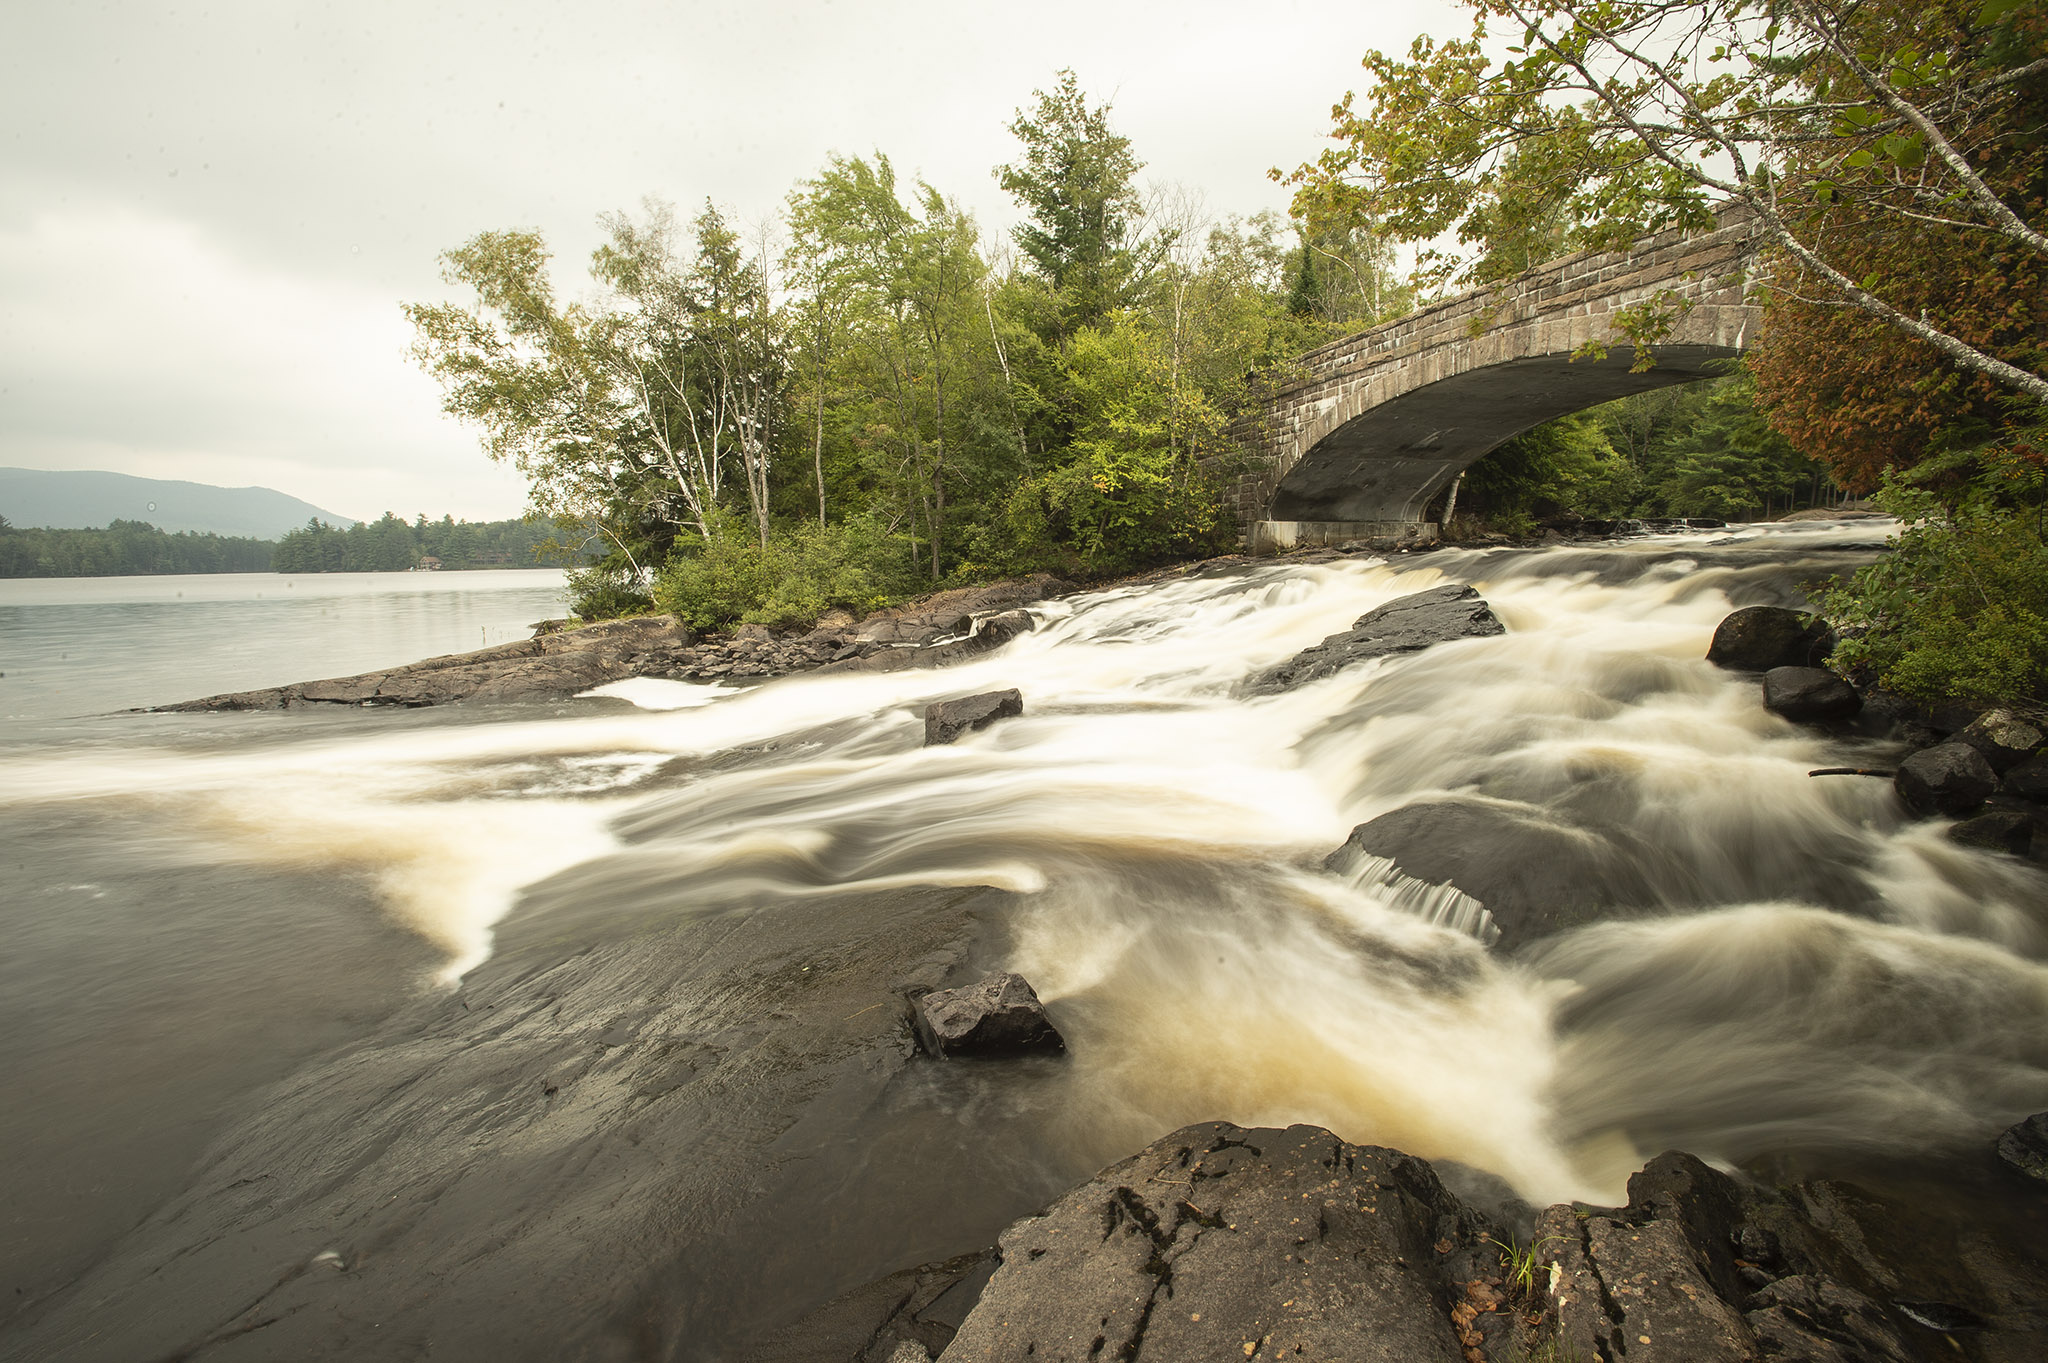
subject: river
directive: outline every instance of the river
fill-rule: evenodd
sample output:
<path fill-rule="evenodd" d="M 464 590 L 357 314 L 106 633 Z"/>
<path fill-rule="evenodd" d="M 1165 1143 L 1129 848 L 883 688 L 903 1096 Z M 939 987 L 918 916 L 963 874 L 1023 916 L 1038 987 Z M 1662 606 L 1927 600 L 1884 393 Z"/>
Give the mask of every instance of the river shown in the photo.
<path fill-rule="evenodd" d="M 945 672 L 793 677 L 737 691 L 641 679 L 562 705 L 209 716 L 123 715 L 24 725 L 9 742 L 0 805 L 12 875 L 0 992 L 11 1101 L 2 1109 L 0 1354 L 25 1358 L 247 1357 L 716 1358 L 836 1293 L 902 1267 L 974 1249 L 1071 1182 L 1190 1120 L 1321 1124 L 1354 1141 L 1397 1146 L 1531 1201 L 1619 1201 L 1627 1174 L 1667 1147 L 1719 1161 L 1893 1156 L 1972 1147 L 2048 1101 L 2048 931 L 2040 873 L 1905 822 L 1884 781 L 1808 778 L 1811 768 L 1886 764 L 1883 739 L 1794 727 L 1761 709 L 1756 681 L 1702 661 L 1713 626 L 1735 605 L 1797 601 L 1803 584 L 1869 558 L 1870 523 L 1742 528 L 1597 546 L 1227 566 L 1042 604 L 1035 633 Z M 1486 818 L 1538 824 L 1597 845 L 1614 904 L 1577 928 L 1503 955 L 1478 904 L 1370 861 L 1322 870 L 1355 825 L 1401 807 L 1448 799 L 1477 814 L 1466 856 L 1487 860 Z M 1068 1057 L 994 1066 L 916 1060 L 901 1022 L 901 991 L 1001 967 L 1031 978 L 1070 1042 Z M 1449 579 L 1479 586 L 1508 631 L 1360 667 L 1276 697 L 1241 699 L 1238 683 L 1381 603 Z M 1019 687 L 1026 713 L 947 748 L 922 748 L 920 708 L 935 697 Z M 124 655 L 116 704 L 186 699 L 191 658 Z M 245 613 L 231 646 L 311 677 L 306 640 Z M 489 632 L 468 600 L 432 608 L 444 631 Z"/>

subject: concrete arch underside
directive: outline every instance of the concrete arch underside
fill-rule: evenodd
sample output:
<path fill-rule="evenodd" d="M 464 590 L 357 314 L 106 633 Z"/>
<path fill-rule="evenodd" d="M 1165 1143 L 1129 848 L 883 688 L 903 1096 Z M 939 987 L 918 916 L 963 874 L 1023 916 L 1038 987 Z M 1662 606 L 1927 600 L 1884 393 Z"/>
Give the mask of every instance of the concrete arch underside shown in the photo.
<path fill-rule="evenodd" d="M 1658 345 L 1652 368 L 1632 373 L 1633 347 L 1618 345 L 1604 359 L 1572 359 L 1570 351 L 1514 358 L 1457 373 L 1389 399 L 1342 423 L 1303 452 L 1274 488 L 1269 515 L 1272 522 L 1305 526 L 1361 526 L 1419 525 L 1427 508 L 1458 474 L 1509 439 L 1553 419 L 1624 396 L 1722 375 L 1741 349 L 1728 345 Z M 1332 538 L 1328 531 L 1307 536 L 1316 542 Z"/>

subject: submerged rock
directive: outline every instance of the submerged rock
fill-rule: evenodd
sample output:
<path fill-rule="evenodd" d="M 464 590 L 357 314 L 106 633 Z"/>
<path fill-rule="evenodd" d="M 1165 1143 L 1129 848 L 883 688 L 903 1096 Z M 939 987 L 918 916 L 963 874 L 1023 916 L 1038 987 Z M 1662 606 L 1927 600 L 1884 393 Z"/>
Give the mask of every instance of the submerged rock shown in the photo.
<path fill-rule="evenodd" d="M 1862 698 L 1850 684 L 1832 672 L 1822 668 L 1782 666 L 1766 671 L 1763 682 L 1763 702 L 1766 708 L 1793 722 L 1813 722 L 1845 718 L 1858 712 L 1862 706 Z"/>
<path fill-rule="evenodd" d="M 1501 935 L 1495 945 L 1504 951 L 1608 914 L 1620 906 L 1650 906 L 1659 898 L 1642 868 L 1653 860 L 1655 852 L 1621 829 L 1594 830 L 1551 822 L 1536 809 L 1468 799 L 1447 799 L 1406 805 L 1355 828 L 1344 846 L 1324 861 L 1325 869 L 1341 873 L 1351 870 L 1360 854 L 1388 858 L 1402 874 L 1434 884 L 1449 884 L 1485 905 Z"/>
<path fill-rule="evenodd" d="M 1706 658 L 1717 666 L 1737 670 L 1764 672 L 1780 667 L 1818 667 L 1833 649 L 1835 637 L 1827 622 L 1810 613 L 1774 606 L 1749 606 L 1734 611 L 1717 625 Z"/>
<path fill-rule="evenodd" d="M 2035 802 L 2048 802 L 2048 753 L 2021 763 L 2006 772 L 2000 784 L 2000 793 Z"/>
<path fill-rule="evenodd" d="M 2037 1180 L 2048 1182 L 2048 1112 L 2037 1113 L 2010 1127 L 2000 1136 L 1996 1148 L 2000 1159 L 2015 1171 Z"/>
<path fill-rule="evenodd" d="M 991 1056 L 1064 1051 L 1065 1043 L 1030 984 L 1021 975 L 997 972 L 969 986 L 933 991 L 915 999 L 913 1021 L 921 1042 L 930 1054 L 943 1058 L 959 1056 Z"/>
<path fill-rule="evenodd" d="M 742 1356 L 741 1363 L 931 1363 L 951 1341 L 998 1265 L 992 1248 L 940 1262 L 922 1265 L 858 1286 L 769 1334 Z"/>
<path fill-rule="evenodd" d="M 1330 636 L 1281 663 L 1249 677 L 1243 685 L 1243 693 L 1255 696 L 1277 694 L 1328 676 L 1360 662 L 1397 653 L 1417 651 L 1457 639 L 1502 635 L 1506 630 L 1474 588 L 1465 585 L 1449 584 L 1389 602 L 1359 617 L 1349 630 Z"/>
<path fill-rule="evenodd" d="M 1991 809 L 1977 814 L 1954 825 L 1947 831 L 1950 839 L 1961 844 L 2023 857 L 2030 856 L 2037 837 L 2037 826 L 2040 821 L 2034 814 L 2015 809 Z"/>
<path fill-rule="evenodd" d="M 1895 789 L 1909 810 L 1920 817 L 1964 814 L 1981 806 L 1999 785 L 1997 773 L 1975 748 L 1953 740 L 1912 754 L 1902 761 L 1894 779 Z"/>
<path fill-rule="evenodd" d="M 951 744 L 966 733 L 984 728 L 1001 718 L 1020 716 L 1023 711 L 1021 693 L 1014 688 L 934 703 L 924 711 L 926 746 Z"/>

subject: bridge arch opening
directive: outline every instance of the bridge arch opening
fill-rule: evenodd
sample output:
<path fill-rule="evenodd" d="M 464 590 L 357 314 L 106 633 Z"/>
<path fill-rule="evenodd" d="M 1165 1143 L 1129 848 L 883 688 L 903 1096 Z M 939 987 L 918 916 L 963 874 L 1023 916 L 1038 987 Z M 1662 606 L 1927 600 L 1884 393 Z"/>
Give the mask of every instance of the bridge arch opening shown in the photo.
<path fill-rule="evenodd" d="M 1455 374 L 1387 399 L 1328 432 L 1306 449 L 1280 480 L 1271 496 L 1268 525 L 1333 527 L 1309 539 L 1387 537 L 1397 525 L 1420 537 L 1424 512 L 1457 475 L 1508 440 L 1556 418 L 1634 394 L 1726 375 L 1728 360 L 1742 353 L 1736 346 L 1697 344 L 1657 346 L 1652 368 L 1632 373 L 1633 349 L 1617 345 L 1605 358 L 1572 360 L 1568 352 L 1514 358 Z"/>

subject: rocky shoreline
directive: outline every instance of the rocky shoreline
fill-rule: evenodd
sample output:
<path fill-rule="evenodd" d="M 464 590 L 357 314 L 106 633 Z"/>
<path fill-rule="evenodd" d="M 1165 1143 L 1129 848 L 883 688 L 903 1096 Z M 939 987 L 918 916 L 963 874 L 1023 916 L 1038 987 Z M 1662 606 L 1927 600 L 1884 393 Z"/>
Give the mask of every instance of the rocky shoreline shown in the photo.
<path fill-rule="evenodd" d="M 1959 1356 L 1991 1363 L 2038 1359 L 2048 1344 L 2048 1264 L 2038 1239 L 2048 1188 L 2011 1187 L 2016 1214 L 1991 1227 L 1961 1216 L 1901 1224 L 1903 1210 L 1885 1190 L 1834 1179 L 1795 1179 L 1776 1187 L 1667 1151 L 1630 1178 L 1626 1205 L 1527 1207 L 1480 1176 L 1386 1148 L 1352 1145 L 1318 1127 L 1247 1129 L 1212 1121 L 1172 1132 L 1011 1226 L 988 1251 L 918 1268 L 844 1295 L 762 1342 L 747 1363 L 1090 1363 L 1098 1359 L 1192 1363 L 1295 1358 L 1367 1363 L 1902 1363 Z"/>
<path fill-rule="evenodd" d="M 280 710 L 335 706 L 420 707 L 457 703 L 559 700 L 630 676 L 702 682 L 755 681 L 807 670 L 881 672 L 944 666 L 988 651 L 1031 629 L 1033 620 L 1019 607 L 1074 590 L 1073 585 L 1047 574 L 985 586 L 947 591 L 857 620 L 846 611 L 833 611 L 804 633 L 778 634 L 760 625 L 742 625 L 728 635 L 701 638 L 673 615 L 643 616 L 578 625 L 567 621 L 543 622 L 534 638 L 358 675 L 217 695 L 156 707 L 149 712 Z"/>
<path fill-rule="evenodd" d="M 573 620 L 540 621 L 533 638 L 360 674 L 229 693 L 141 708 L 142 714 L 347 707 L 423 707 L 468 702 L 558 701 L 631 676 L 702 682 L 759 681 L 807 671 L 895 671 L 945 666 L 990 651 L 1034 626 L 1024 607 L 1083 588 L 1047 573 L 975 587 L 952 589 L 862 617 L 835 608 L 808 629 L 781 631 L 746 623 L 723 635 L 703 636 L 672 615 L 651 615 L 581 624 Z M 1662 520 L 1560 522 L 1522 539 L 1496 534 L 1456 547 L 1479 550 L 1553 547 L 1569 543 L 1599 544 L 1726 525 L 1720 521 Z M 1148 572 L 1093 587 L 1143 584 L 1211 567 L 1262 561 L 1237 553 Z M 1287 562 L 1316 563 L 1382 552 L 1362 545 L 1289 552 Z M 1878 518 L 1876 513 L 1851 510 L 1796 514 L 1791 520 Z M 1400 552 L 1420 556 L 1446 546 L 1433 545 Z"/>

